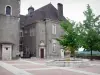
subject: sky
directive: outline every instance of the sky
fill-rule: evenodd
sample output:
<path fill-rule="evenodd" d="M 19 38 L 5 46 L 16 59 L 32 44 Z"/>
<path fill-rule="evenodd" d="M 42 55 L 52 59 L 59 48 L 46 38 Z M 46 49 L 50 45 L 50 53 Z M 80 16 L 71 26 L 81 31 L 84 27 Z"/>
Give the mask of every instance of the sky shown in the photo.
<path fill-rule="evenodd" d="M 21 0 L 21 13 L 22 15 L 26 15 L 28 13 L 28 9 L 27 11 L 28 7 L 33 6 L 35 10 L 50 3 L 51 1 L 51 4 L 55 5 L 53 6 L 57 8 L 57 3 L 62 3 L 63 5 L 63 9 L 64 15 L 65 17 L 75 21 L 78 22 L 84 20 L 85 18 L 83 13 L 86 9 L 87 4 L 89 4 L 93 10 L 93 13 L 94 11 L 95 15 L 99 15 L 100 13 L 100 7 L 99 9 L 100 4 L 100 0 Z"/>

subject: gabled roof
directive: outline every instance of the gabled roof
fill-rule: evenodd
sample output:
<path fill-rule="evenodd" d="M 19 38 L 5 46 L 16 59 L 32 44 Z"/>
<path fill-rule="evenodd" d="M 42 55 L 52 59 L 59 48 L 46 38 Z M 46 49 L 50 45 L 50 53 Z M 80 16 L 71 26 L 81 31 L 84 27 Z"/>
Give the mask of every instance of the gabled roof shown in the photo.
<path fill-rule="evenodd" d="M 50 3 L 36 10 L 32 13 L 32 16 L 27 15 L 25 21 L 25 25 L 27 25 L 31 24 L 36 21 L 39 20 L 50 19 L 54 20 L 58 20 L 58 10 Z M 65 19 L 65 18 L 64 17 L 64 19 Z"/>

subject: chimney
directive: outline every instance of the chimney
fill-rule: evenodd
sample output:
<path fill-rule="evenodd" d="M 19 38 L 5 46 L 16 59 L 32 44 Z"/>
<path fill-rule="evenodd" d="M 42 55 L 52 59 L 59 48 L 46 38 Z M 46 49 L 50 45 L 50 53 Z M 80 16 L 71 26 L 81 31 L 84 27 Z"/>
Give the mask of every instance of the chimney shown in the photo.
<path fill-rule="evenodd" d="M 31 16 L 32 16 L 33 11 L 34 13 L 34 8 L 32 6 L 28 8 L 28 15 Z"/>
<path fill-rule="evenodd" d="M 59 3 L 58 4 L 58 18 L 60 21 L 63 20 L 63 4 Z"/>

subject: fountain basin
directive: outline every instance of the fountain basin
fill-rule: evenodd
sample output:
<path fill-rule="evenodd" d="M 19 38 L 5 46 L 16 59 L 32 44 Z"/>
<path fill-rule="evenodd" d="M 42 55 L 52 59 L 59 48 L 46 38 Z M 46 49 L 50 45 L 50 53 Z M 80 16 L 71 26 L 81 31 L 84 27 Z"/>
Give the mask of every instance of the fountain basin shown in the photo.
<path fill-rule="evenodd" d="M 81 60 L 72 60 L 68 61 L 64 60 L 52 60 L 45 63 L 49 66 L 53 66 L 64 67 L 85 67 L 89 66 L 89 60 L 83 59 Z"/>

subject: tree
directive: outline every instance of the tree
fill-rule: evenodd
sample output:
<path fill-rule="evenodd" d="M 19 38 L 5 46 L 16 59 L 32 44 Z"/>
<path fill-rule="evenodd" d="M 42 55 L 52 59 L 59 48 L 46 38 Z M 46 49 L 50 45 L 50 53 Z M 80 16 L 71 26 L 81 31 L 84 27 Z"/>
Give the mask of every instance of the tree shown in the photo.
<path fill-rule="evenodd" d="M 79 46 L 78 41 L 79 37 L 78 39 L 78 35 L 76 27 L 77 26 L 75 22 L 70 20 L 66 20 L 68 21 L 62 21 L 60 25 L 61 25 L 62 29 L 64 30 L 64 34 L 59 38 L 57 38 L 57 40 L 60 44 L 61 45 L 66 49 L 66 48 L 70 50 L 71 51 L 71 55 L 74 56 L 75 54 L 75 50 L 78 50 Z"/>
<path fill-rule="evenodd" d="M 86 19 L 83 21 L 83 31 L 79 32 L 81 33 L 81 37 L 83 35 L 82 39 L 84 42 L 83 41 L 81 45 L 87 50 L 90 50 L 91 52 L 91 61 L 92 59 L 92 51 L 95 50 L 96 52 L 96 50 L 100 51 L 100 22 L 99 18 L 100 16 L 95 16 L 95 15 L 92 11 L 91 7 L 89 5 L 88 3 L 87 8 L 87 9 L 84 13 Z"/>

